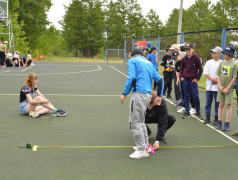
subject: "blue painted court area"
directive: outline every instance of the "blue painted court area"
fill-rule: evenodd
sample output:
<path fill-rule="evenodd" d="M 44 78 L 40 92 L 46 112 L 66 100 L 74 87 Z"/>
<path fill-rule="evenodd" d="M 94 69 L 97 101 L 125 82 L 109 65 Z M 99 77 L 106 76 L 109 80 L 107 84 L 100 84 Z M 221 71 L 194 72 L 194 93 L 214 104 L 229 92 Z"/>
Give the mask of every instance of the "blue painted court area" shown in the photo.
<path fill-rule="evenodd" d="M 236 159 L 238 148 L 238 138 L 230 135 L 238 129 L 238 124 L 235 105 L 234 103 L 231 125 L 232 131 L 224 132 L 215 130 L 212 125 L 205 125 L 194 117 L 186 119 L 181 119 L 182 115 L 176 112 L 176 107 L 167 101 L 168 110 L 175 115 L 177 120 L 175 124 L 166 134 L 168 143 L 162 144 L 160 149 L 145 159 L 135 160 L 129 159 L 129 155 L 133 152 L 132 148 L 134 144 L 132 135 L 129 129 L 128 117 L 129 107 L 129 96 L 122 106 L 119 99 L 123 90 L 127 74 L 127 65 L 123 64 L 89 63 L 70 63 L 36 62 L 32 68 L 0 68 L 0 99 L 1 107 L 0 130 L 1 142 L 0 151 L 1 157 L 0 170 L 1 168 L 0 179 L 160 179 L 179 179 L 184 180 L 196 179 L 237 179 L 237 170 Z M 18 106 L 20 90 L 29 72 L 33 72 L 39 75 L 39 81 L 38 88 L 54 105 L 67 111 L 67 116 L 58 118 L 53 117 L 49 114 L 36 118 L 21 115 Z M 152 134 L 150 138 L 150 144 L 154 143 L 157 129 L 157 125 L 150 124 Z M 200 92 L 201 112 L 204 118 L 205 93 Z M 30 142 L 38 147 L 36 151 L 25 148 L 18 148 Z M 172 98 L 171 102 L 176 101 Z"/>

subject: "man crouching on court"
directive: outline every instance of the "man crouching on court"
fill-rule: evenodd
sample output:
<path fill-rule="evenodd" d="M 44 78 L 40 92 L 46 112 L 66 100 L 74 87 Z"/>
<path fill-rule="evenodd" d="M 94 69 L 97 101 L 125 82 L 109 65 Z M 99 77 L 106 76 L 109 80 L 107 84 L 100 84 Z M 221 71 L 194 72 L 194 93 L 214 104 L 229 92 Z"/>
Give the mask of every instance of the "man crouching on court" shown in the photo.
<path fill-rule="evenodd" d="M 121 104 L 125 100 L 131 89 L 132 89 L 132 94 L 130 98 L 129 118 L 130 128 L 131 132 L 133 133 L 134 141 L 136 145 L 135 152 L 130 155 L 129 158 L 136 159 L 145 158 L 149 156 L 148 151 L 149 144 L 148 139 L 147 129 L 145 123 L 145 113 L 148 105 L 151 100 L 152 86 L 153 78 L 158 85 L 157 91 L 159 96 L 153 101 L 157 105 L 161 105 L 161 99 L 163 92 L 163 79 L 162 84 L 158 82 L 162 79 L 162 78 L 149 61 L 144 58 L 141 49 L 136 49 L 131 52 L 131 59 L 128 60 L 128 77 L 124 89 L 122 96 L 120 98 Z"/>

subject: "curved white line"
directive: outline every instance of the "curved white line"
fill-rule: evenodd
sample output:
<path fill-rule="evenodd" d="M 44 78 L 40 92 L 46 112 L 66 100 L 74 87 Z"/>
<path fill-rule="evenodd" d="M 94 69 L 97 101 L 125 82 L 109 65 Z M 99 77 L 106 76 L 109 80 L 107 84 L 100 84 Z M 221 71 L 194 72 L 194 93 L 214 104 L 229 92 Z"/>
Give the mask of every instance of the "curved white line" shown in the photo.
<path fill-rule="evenodd" d="M 102 69 L 100 68 L 102 67 L 98 66 L 97 65 L 98 69 L 94 70 L 85 71 L 73 72 L 58 73 L 47 73 L 37 74 L 38 75 L 42 75 L 40 76 L 47 75 L 60 75 L 71 74 L 86 73 L 94 72 L 99 71 Z M 8 75 L 15 76 L 13 75 L 21 76 L 21 75 L 25 76 L 28 74 L 0 74 L 1 75 L 5 75 L 10 76 Z"/>

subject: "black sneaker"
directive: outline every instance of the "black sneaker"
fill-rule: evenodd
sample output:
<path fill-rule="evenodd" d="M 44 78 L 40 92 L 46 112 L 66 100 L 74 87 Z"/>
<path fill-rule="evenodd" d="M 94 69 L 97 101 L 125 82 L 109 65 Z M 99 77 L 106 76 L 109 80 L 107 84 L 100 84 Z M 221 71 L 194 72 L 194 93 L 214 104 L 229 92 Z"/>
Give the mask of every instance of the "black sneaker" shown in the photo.
<path fill-rule="evenodd" d="M 206 116 L 206 118 L 204 122 L 204 124 L 210 124 L 210 117 Z"/>
<path fill-rule="evenodd" d="M 213 124 L 215 127 L 218 121 L 218 117 L 215 117 L 214 122 L 213 120 Z"/>
<path fill-rule="evenodd" d="M 201 115 L 201 113 L 197 113 L 195 114 L 197 118 L 198 117 L 200 120 L 204 120 Z"/>
<path fill-rule="evenodd" d="M 185 119 L 190 117 L 190 113 L 185 112 L 183 116 L 182 115 L 182 119 Z"/>
<path fill-rule="evenodd" d="M 172 99 L 171 95 L 169 94 L 167 94 L 167 98 Z"/>
<path fill-rule="evenodd" d="M 55 117 L 61 117 L 66 115 L 68 113 L 62 110 L 58 109 L 56 112 L 52 113 L 52 116 Z"/>

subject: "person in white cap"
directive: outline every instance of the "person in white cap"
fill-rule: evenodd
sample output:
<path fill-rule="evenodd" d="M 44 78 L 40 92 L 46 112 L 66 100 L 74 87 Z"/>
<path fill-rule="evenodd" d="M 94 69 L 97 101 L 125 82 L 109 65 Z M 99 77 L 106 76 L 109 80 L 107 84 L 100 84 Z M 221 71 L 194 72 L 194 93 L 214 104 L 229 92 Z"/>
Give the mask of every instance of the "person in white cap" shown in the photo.
<path fill-rule="evenodd" d="M 211 108 L 213 100 L 214 97 L 215 109 L 215 117 L 213 123 L 215 126 L 218 120 L 218 112 L 219 102 L 217 102 L 217 98 L 218 88 L 217 78 L 216 71 L 221 61 L 221 56 L 222 48 L 220 47 L 215 47 L 215 48 L 210 50 L 213 59 L 207 61 L 204 68 L 203 74 L 207 77 L 206 86 L 206 101 L 205 110 L 206 118 L 204 122 L 204 124 L 210 124 Z"/>

